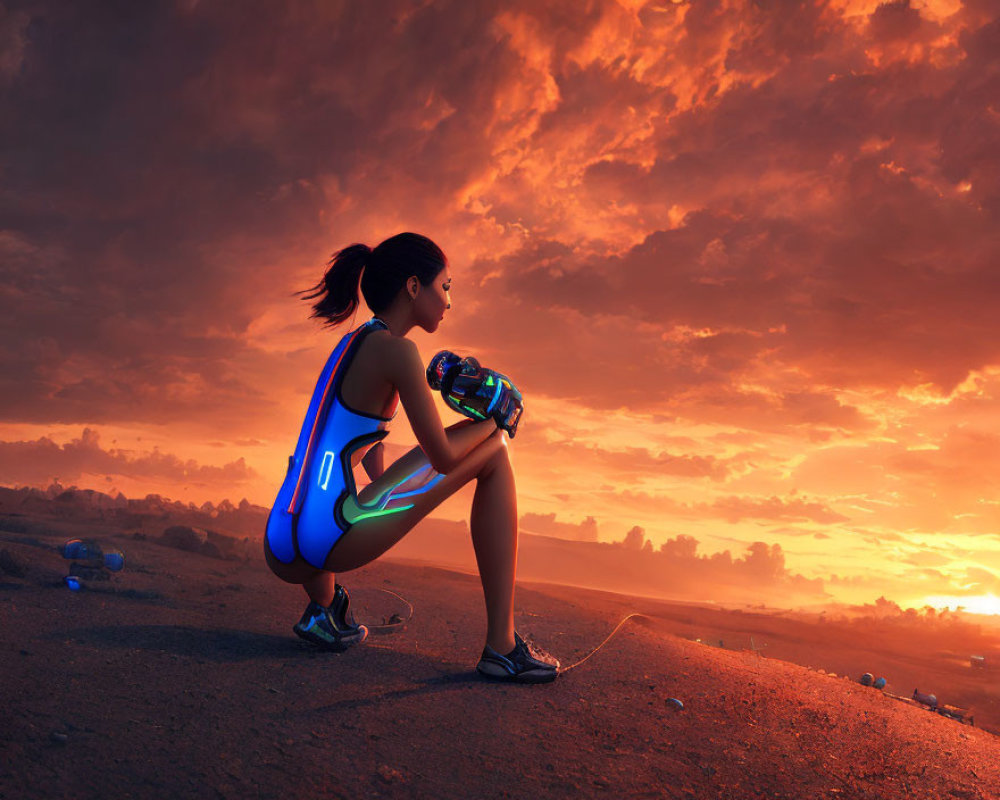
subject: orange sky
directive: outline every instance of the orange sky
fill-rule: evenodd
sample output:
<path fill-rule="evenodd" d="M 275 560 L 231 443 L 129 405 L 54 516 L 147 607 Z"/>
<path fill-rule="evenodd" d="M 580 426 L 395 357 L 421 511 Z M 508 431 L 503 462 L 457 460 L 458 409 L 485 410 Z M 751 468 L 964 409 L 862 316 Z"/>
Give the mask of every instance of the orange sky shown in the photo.
<path fill-rule="evenodd" d="M 453 309 L 435 336 L 413 334 L 425 359 L 447 347 L 512 376 L 526 398 L 525 418 L 512 445 L 523 528 L 541 533 L 617 541 L 636 525 L 655 546 L 680 533 L 697 538 L 701 552 L 743 552 L 755 540 L 781 545 L 787 566 L 847 601 L 1000 595 L 1000 498 L 995 464 L 1000 450 L 1000 278 L 1000 10 L 985 0 L 770 2 L 604 0 L 590 3 L 475 2 L 275 3 L 241 14 L 198 0 L 108 8 L 0 0 L 0 264 L 4 330 L 0 379 L 0 484 L 64 484 L 195 501 L 245 498 L 270 507 L 318 372 L 343 331 L 323 332 L 291 293 L 314 284 L 332 250 L 411 229 L 435 238 L 451 259 Z M 415 442 L 401 413 L 388 440 L 393 458 Z M 441 517 L 467 518 L 470 489 L 442 507 Z"/>

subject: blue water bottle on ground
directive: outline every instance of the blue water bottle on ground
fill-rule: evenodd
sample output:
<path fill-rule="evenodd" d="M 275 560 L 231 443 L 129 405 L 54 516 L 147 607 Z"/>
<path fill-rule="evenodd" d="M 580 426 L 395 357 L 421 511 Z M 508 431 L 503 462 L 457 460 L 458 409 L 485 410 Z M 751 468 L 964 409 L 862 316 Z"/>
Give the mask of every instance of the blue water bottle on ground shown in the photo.
<path fill-rule="evenodd" d="M 118 550 L 104 551 L 97 542 L 92 540 L 70 539 L 60 549 L 62 556 L 72 562 L 69 573 L 63 580 L 72 591 L 77 592 L 85 587 L 84 579 L 104 581 L 109 580 L 109 572 L 118 572 L 124 568 L 124 555 Z"/>
<path fill-rule="evenodd" d="M 71 539 L 62 546 L 62 553 L 64 558 L 85 564 L 90 567 L 105 568 L 113 572 L 117 572 L 124 568 L 124 556 L 120 551 L 114 550 L 104 552 L 100 545 L 92 540 Z"/>

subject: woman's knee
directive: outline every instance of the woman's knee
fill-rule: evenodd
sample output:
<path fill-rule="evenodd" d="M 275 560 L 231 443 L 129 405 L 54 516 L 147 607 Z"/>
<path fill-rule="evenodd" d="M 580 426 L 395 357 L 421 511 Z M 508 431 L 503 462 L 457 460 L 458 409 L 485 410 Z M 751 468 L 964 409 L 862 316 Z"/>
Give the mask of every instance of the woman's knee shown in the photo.
<path fill-rule="evenodd" d="M 487 441 L 493 446 L 493 451 L 483 464 L 482 468 L 479 473 L 478 477 L 484 477 L 493 473 L 499 468 L 510 466 L 510 456 L 506 438 L 502 433 Z"/>

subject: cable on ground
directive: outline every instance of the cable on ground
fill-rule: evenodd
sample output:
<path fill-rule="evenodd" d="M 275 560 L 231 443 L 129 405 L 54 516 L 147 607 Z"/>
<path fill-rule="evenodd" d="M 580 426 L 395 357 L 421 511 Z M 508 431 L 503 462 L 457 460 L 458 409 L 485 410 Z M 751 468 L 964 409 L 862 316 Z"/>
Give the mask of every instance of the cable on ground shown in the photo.
<path fill-rule="evenodd" d="M 584 657 L 572 664 L 559 670 L 559 674 L 563 674 L 581 665 L 594 655 L 608 643 L 622 627 L 626 622 L 634 618 L 643 618 L 650 619 L 648 615 L 637 613 L 631 613 L 622 619 L 605 639 L 596 647 Z"/>

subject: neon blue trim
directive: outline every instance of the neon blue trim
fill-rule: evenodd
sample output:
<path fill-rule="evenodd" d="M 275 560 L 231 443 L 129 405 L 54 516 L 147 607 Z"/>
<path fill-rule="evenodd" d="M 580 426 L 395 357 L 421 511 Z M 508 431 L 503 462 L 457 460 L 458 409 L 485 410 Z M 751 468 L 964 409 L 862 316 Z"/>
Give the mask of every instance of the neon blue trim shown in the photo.
<path fill-rule="evenodd" d="M 494 394 L 494 395 L 486 411 L 487 415 L 491 414 L 493 410 L 499 399 L 501 393 L 502 387 L 502 383 L 498 380 Z"/>
<path fill-rule="evenodd" d="M 380 497 L 372 503 L 362 503 L 359 498 L 355 496 L 355 501 L 359 509 L 365 511 L 380 510 L 384 509 L 386 504 L 392 496 L 393 491 L 413 476 L 407 476 L 392 486 L 387 488 Z"/>
<path fill-rule="evenodd" d="M 329 480 L 332 474 L 334 464 L 336 463 L 336 455 L 331 451 L 327 449 L 324 453 L 318 477 L 318 484 L 322 490 L 326 490 L 328 486 Z"/>
<path fill-rule="evenodd" d="M 422 473 L 431 469 L 431 465 L 428 463 L 411 474 L 408 480 L 413 478 Z"/>
<path fill-rule="evenodd" d="M 362 503 L 357 496 L 352 498 L 358 510 L 362 512 L 376 512 L 385 510 L 388 503 L 392 500 L 399 500 L 421 494 L 429 490 L 443 479 L 444 475 L 438 474 L 424 485 L 402 493 L 395 493 L 396 489 L 403 484 L 432 469 L 428 463 L 421 467 L 392 486 L 387 488 L 379 498 L 371 503 Z M 413 507 L 412 503 L 404 508 L 389 509 L 386 513 L 408 509 Z"/>
<path fill-rule="evenodd" d="M 387 488 L 381 496 L 371 503 L 363 503 L 355 496 L 357 507 L 364 511 L 384 509 L 389 500 L 408 497 L 423 493 L 440 481 L 444 476 L 439 474 L 425 485 L 401 494 L 394 494 L 397 488 L 421 474 L 432 469 L 430 464 L 425 464 L 393 485 Z"/>
<path fill-rule="evenodd" d="M 393 499 L 400 499 L 424 493 L 441 481 L 445 476 L 440 474 L 422 487 L 405 493 L 393 495 Z"/>

